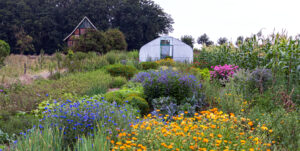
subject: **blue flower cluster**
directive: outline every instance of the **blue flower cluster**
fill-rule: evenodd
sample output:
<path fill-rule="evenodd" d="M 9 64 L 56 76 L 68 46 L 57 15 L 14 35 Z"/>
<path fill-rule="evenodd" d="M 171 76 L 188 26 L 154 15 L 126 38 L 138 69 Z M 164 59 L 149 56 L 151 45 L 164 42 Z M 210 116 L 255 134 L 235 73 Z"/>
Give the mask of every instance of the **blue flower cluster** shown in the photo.
<path fill-rule="evenodd" d="M 107 102 L 100 97 L 96 98 L 90 97 L 92 98 L 86 98 L 79 101 L 73 102 L 70 99 L 63 103 L 57 105 L 51 109 L 45 106 L 44 117 L 41 121 L 45 125 L 49 125 L 58 128 L 63 131 L 65 139 L 68 143 L 73 142 L 79 137 L 83 135 L 93 135 L 93 131 L 101 129 L 105 133 L 115 136 L 121 131 L 130 128 L 130 125 L 138 121 L 135 120 L 136 115 L 138 114 L 136 110 L 125 104 L 123 105 L 119 105 L 112 103 Z M 39 125 L 40 130 L 44 125 Z"/>
<path fill-rule="evenodd" d="M 189 75 L 181 73 L 176 71 L 168 70 L 161 70 L 159 71 L 155 71 L 141 72 L 135 76 L 132 80 L 134 82 L 139 82 L 143 84 L 144 90 L 146 96 L 148 101 L 150 101 L 153 99 L 158 98 L 164 96 L 170 96 L 175 98 L 179 101 L 183 100 L 184 98 L 189 97 L 201 95 L 200 91 L 202 87 L 202 85 L 197 79 L 194 75 Z"/>

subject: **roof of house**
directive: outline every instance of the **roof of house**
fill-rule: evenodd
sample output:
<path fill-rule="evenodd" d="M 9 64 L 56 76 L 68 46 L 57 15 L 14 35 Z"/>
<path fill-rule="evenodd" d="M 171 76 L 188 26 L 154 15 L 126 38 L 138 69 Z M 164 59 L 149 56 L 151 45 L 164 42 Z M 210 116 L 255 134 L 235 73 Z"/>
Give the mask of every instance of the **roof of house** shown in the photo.
<path fill-rule="evenodd" d="M 94 25 L 89 19 L 89 18 L 85 16 L 75 28 L 63 41 L 66 41 L 76 30 L 82 23 L 86 20 L 91 24 L 93 28 L 97 30 L 97 29 Z"/>

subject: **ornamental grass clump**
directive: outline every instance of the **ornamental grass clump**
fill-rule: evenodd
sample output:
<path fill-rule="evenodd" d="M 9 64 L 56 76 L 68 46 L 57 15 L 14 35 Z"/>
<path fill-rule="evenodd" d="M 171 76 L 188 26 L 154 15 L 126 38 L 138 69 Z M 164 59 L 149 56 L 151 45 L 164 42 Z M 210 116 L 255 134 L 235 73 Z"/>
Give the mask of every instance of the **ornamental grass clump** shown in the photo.
<path fill-rule="evenodd" d="M 137 111 L 126 104 L 120 105 L 113 103 L 108 102 L 104 100 L 99 96 L 94 96 L 96 97 L 87 98 L 74 102 L 68 100 L 64 103 L 61 103 L 51 109 L 45 108 L 44 117 L 40 126 L 41 129 L 44 125 L 49 125 L 52 127 L 56 127 L 63 131 L 64 136 L 64 145 L 69 145 L 74 143 L 78 139 L 82 136 L 86 135 L 87 136 L 93 135 L 92 133 L 96 129 L 100 129 L 105 131 L 104 133 L 108 135 L 115 136 L 121 129 L 130 129 L 130 124 L 134 122 L 134 118 L 138 115 Z"/>
<path fill-rule="evenodd" d="M 238 66 L 233 65 L 229 65 L 225 64 L 224 66 L 219 65 L 217 66 L 211 66 L 211 67 L 214 71 L 209 72 L 211 73 L 211 77 L 212 79 L 221 80 L 228 80 L 230 76 L 231 77 L 232 77 L 234 73 L 238 70 Z"/>
<path fill-rule="evenodd" d="M 203 111 L 199 113 L 195 113 L 193 117 L 185 117 L 186 113 L 173 117 L 174 121 L 164 121 L 168 118 L 167 116 L 163 117 L 154 116 L 150 114 L 144 118 L 142 122 L 132 125 L 133 130 L 130 132 L 121 132 L 118 136 L 118 141 L 111 141 L 114 150 L 157 150 L 168 151 L 175 150 L 179 151 L 196 150 L 204 151 L 213 150 L 243 150 L 247 151 L 262 150 L 271 150 L 275 142 L 268 138 L 272 134 L 273 130 L 269 129 L 264 125 L 255 126 L 255 123 L 249 119 L 236 117 L 233 113 L 225 114 L 216 108 L 207 111 Z"/>
<path fill-rule="evenodd" d="M 202 85 L 197 79 L 194 75 L 182 74 L 182 73 L 170 70 L 162 70 L 158 71 L 155 71 L 141 72 L 135 76 L 132 81 L 137 82 L 139 82 L 143 84 L 144 92 L 147 100 L 151 105 L 151 101 L 156 98 L 165 97 L 169 96 L 174 98 L 177 100 L 177 104 L 178 104 L 186 98 L 188 98 L 194 96 L 198 97 L 202 97 L 202 95 L 201 91 Z"/>

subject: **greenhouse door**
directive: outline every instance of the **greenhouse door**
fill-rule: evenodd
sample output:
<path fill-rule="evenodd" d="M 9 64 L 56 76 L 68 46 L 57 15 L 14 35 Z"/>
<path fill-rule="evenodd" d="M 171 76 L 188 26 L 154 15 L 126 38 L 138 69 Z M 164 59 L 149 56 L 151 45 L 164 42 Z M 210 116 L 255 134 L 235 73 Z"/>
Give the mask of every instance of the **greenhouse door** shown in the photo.
<path fill-rule="evenodd" d="M 173 47 L 174 46 L 170 45 L 170 41 L 168 40 L 161 40 L 160 46 L 161 50 L 161 59 L 164 59 L 168 57 L 173 58 Z"/>

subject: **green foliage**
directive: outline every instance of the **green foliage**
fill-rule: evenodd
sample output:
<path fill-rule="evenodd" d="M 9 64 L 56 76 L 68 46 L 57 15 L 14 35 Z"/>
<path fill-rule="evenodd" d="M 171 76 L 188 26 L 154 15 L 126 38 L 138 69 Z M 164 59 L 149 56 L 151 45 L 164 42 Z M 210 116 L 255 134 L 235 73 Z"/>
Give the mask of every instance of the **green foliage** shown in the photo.
<path fill-rule="evenodd" d="M 32 130 L 31 129 L 31 134 L 28 135 L 24 137 L 25 136 L 22 136 L 18 137 L 18 143 L 15 144 L 14 149 L 14 150 L 19 151 L 25 151 L 32 150 L 30 151 L 39 150 L 48 151 L 59 150 L 63 150 L 67 147 L 63 145 L 63 140 L 64 140 L 63 136 L 58 127 L 56 128 L 51 128 L 47 126 L 43 129 L 36 128 Z M 40 131 L 43 130 L 42 132 Z"/>
<path fill-rule="evenodd" d="M 105 33 L 110 50 L 127 50 L 127 44 L 125 39 L 125 35 L 118 29 L 110 29 L 105 32 Z"/>
<path fill-rule="evenodd" d="M 79 52 L 73 53 L 73 51 L 69 50 L 68 54 L 65 60 L 64 61 L 64 67 L 68 69 L 69 72 L 76 72 L 91 71 L 99 69 L 107 65 L 108 65 L 108 63 L 105 57 L 101 56 L 98 56 L 95 52 L 91 52 L 87 53 Z"/>
<path fill-rule="evenodd" d="M 190 35 L 185 35 L 181 37 L 181 41 L 185 43 L 191 47 L 193 48 L 195 46 L 193 46 L 195 42 L 194 38 Z"/>
<path fill-rule="evenodd" d="M 105 100 L 112 103 L 115 102 L 120 105 L 120 104 L 124 104 L 126 102 L 122 100 L 124 99 L 124 97 L 121 92 L 117 91 L 112 91 L 107 93 L 103 96 Z"/>
<path fill-rule="evenodd" d="M 7 134 L 9 139 L 7 140 L 2 140 L 7 142 L 8 143 L 11 142 L 12 139 L 16 139 L 15 136 L 22 132 L 26 131 L 26 130 L 31 128 L 33 125 L 38 123 L 38 119 L 35 117 L 31 115 L 23 115 L 26 114 L 21 112 L 17 113 L 9 112 L 5 111 L 1 111 L 0 116 L 0 130 Z M 1 140 L 0 143 L 1 145 Z"/>
<path fill-rule="evenodd" d="M 103 54 L 109 51 L 110 46 L 109 46 L 107 38 L 104 32 L 92 29 L 88 30 L 87 31 L 85 34 L 81 35 L 79 39 L 77 40 L 75 45 L 73 49 L 78 52 L 80 51 L 83 52 L 90 52 L 92 51 L 97 52 Z"/>
<path fill-rule="evenodd" d="M 0 102 L 2 108 L 8 110 L 15 110 L 30 111 L 39 103 L 46 100 L 50 97 L 53 99 L 57 99 L 62 98 L 63 94 L 70 93 L 80 96 L 84 95 L 95 86 L 100 86 L 106 88 L 108 88 L 113 78 L 103 70 L 97 70 L 91 72 L 77 73 L 71 74 L 64 76 L 57 80 L 36 80 L 33 84 L 24 86 L 20 86 L 16 89 L 11 88 L 6 95 L 9 99 L 8 104 L 1 104 L 6 102 Z"/>
<path fill-rule="evenodd" d="M 139 50 L 133 50 L 129 52 L 127 53 L 129 54 L 127 54 L 129 58 L 131 58 L 133 60 L 137 61 L 139 58 Z"/>
<path fill-rule="evenodd" d="M 7 57 L 10 53 L 10 48 L 9 43 L 8 45 L 5 41 L 1 40 L 0 41 L 0 66 L 3 65 L 3 62 L 6 56 Z"/>
<path fill-rule="evenodd" d="M 102 130 L 99 130 L 94 132 L 95 136 L 83 136 L 81 140 L 78 140 L 76 144 L 74 146 L 74 150 L 79 151 L 87 151 L 85 150 L 94 151 L 107 151 L 111 149 L 111 145 L 107 137 L 105 133 L 104 135 Z"/>
<path fill-rule="evenodd" d="M 167 33 L 172 30 L 172 25 L 173 21 L 171 17 L 163 11 L 163 9 L 152 1 L 145 2 L 141 0 L 129 1 L 108 1 L 104 0 L 82 1 L 66 1 L 56 0 L 52 1 L 26 0 L 21 1 L 15 0 L 10 1 L 2 0 L 0 2 L 3 9 L 1 16 L 3 24 L 0 25 L 1 30 L 0 37 L 11 45 L 13 53 L 19 53 L 16 47 L 15 27 L 23 27 L 26 34 L 32 37 L 35 50 L 45 49 L 47 54 L 53 53 L 58 49 L 62 47 L 64 43 L 62 40 L 72 31 L 86 14 L 98 29 L 118 28 L 123 32 L 127 40 L 129 49 L 136 49 L 155 38 L 162 33 Z M 130 14 L 139 14 L 139 18 L 135 16 Z"/>
<path fill-rule="evenodd" d="M 134 75 L 137 71 L 137 69 L 135 67 L 126 65 L 119 64 L 115 64 L 113 65 L 107 66 L 106 68 L 107 72 L 108 72 L 113 76 L 122 76 L 127 78 L 128 79 L 129 79 L 134 76 Z"/>
<path fill-rule="evenodd" d="M 110 88 L 119 88 L 125 84 L 127 83 L 127 79 L 124 77 L 119 77 L 121 76 L 117 77 L 114 77 L 112 81 L 112 83 L 110 83 Z"/>
<path fill-rule="evenodd" d="M 159 67 L 159 64 L 155 62 L 143 62 L 142 61 L 141 66 L 143 70 L 156 69 Z"/>
<path fill-rule="evenodd" d="M 106 93 L 108 89 L 108 86 L 106 85 L 94 85 L 84 93 L 88 96 L 92 96 L 95 95 L 102 94 Z M 109 85 L 111 85 L 110 83 Z"/>
<path fill-rule="evenodd" d="M 134 107 L 138 108 L 141 112 L 142 116 L 143 115 L 147 114 L 150 110 L 148 102 L 143 98 L 139 97 L 140 96 L 135 96 L 131 94 L 132 95 L 128 97 L 123 100 L 128 101 L 128 103 Z"/>
<path fill-rule="evenodd" d="M 193 75 L 197 76 L 198 79 L 202 80 L 206 80 L 206 81 L 210 80 L 210 73 L 208 68 L 203 69 L 191 67 L 190 69 L 189 67 L 189 73 L 193 74 Z"/>
<path fill-rule="evenodd" d="M 25 32 L 23 28 L 21 28 L 17 30 L 19 30 L 19 31 L 15 33 L 15 37 L 17 42 L 16 43 L 17 48 L 22 55 L 25 52 L 31 52 L 29 51 L 34 52 L 35 50 L 33 44 L 33 38 Z"/>
<path fill-rule="evenodd" d="M 115 51 L 111 51 L 109 52 L 105 55 L 105 57 L 106 59 L 109 64 L 112 64 L 119 63 L 120 60 L 119 59 L 118 53 Z"/>

